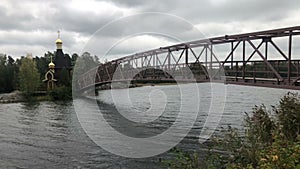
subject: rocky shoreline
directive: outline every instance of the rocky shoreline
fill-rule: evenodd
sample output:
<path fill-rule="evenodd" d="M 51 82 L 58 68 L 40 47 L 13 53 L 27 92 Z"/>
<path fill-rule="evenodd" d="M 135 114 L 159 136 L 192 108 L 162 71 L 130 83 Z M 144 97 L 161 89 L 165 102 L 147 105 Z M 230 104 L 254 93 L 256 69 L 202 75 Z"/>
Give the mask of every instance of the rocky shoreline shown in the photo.
<path fill-rule="evenodd" d="M 15 92 L 0 94 L 0 103 L 9 103 L 22 102 L 24 101 L 24 97 L 23 99 L 22 94 L 20 91 L 13 91 Z"/>

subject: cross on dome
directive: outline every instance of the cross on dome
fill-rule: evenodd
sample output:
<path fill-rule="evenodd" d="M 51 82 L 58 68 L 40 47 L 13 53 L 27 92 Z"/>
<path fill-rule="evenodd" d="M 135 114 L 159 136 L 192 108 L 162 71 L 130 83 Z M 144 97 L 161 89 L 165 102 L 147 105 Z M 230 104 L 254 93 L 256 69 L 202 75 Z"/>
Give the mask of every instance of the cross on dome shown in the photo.
<path fill-rule="evenodd" d="M 62 40 L 60 38 L 60 31 L 59 30 L 57 31 L 58 35 L 58 39 L 56 40 L 56 44 L 62 44 Z"/>

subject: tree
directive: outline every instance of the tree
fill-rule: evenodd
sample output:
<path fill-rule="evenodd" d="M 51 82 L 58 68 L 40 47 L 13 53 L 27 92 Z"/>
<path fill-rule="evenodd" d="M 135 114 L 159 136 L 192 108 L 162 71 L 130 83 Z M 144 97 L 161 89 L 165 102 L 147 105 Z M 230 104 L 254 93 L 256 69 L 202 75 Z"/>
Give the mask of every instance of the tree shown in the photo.
<path fill-rule="evenodd" d="M 40 75 L 36 66 L 36 64 L 33 59 L 27 58 L 23 58 L 25 59 L 22 59 L 20 68 L 19 69 L 19 82 L 21 91 L 25 94 L 31 94 L 35 91 L 36 91 L 39 86 L 40 82 Z"/>
<path fill-rule="evenodd" d="M 63 68 L 60 73 L 60 77 L 59 78 L 62 86 L 63 85 L 67 87 L 70 87 L 71 85 L 71 80 L 69 72 L 66 68 Z"/>
<path fill-rule="evenodd" d="M 80 57 L 76 56 L 73 57 L 76 57 L 76 63 L 74 73 L 73 75 L 75 78 L 78 77 L 84 73 L 85 73 L 91 69 L 96 67 L 100 65 L 98 64 L 102 64 L 99 62 L 99 58 L 96 56 L 93 57 L 89 52 L 84 52 Z"/>
<path fill-rule="evenodd" d="M 17 68 L 15 64 L 15 60 L 10 56 L 8 56 L 6 68 L 6 91 L 8 92 L 12 92 L 16 87 L 17 82 L 15 81 L 17 81 L 17 77 L 16 76 L 17 70 L 16 70 Z"/>
<path fill-rule="evenodd" d="M 71 57 L 72 61 L 72 66 L 74 66 L 77 59 L 79 57 L 77 53 L 73 53 L 75 54 L 72 54 L 72 59 Z"/>
<path fill-rule="evenodd" d="M 38 71 L 40 74 L 40 79 L 42 80 L 44 79 L 44 75 L 48 70 L 48 64 L 50 63 L 50 59 L 45 57 L 42 57 L 38 58 L 40 57 L 35 57 L 34 60 L 37 66 Z"/>
<path fill-rule="evenodd" d="M 6 92 L 6 81 L 5 83 L 6 78 L 5 80 L 6 74 L 5 76 L 6 70 L 6 57 L 7 59 L 6 55 L 1 55 L 0 58 L 0 85 L 1 83 L 0 88 L 0 93 L 2 93 Z"/>
<path fill-rule="evenodd" d="M 0 93 L 7 93 L 11 92 L 16 89 L 17 83 L 17 72 L 18 72 L 16 63 L 14 59 L 10 56 L 6 56 L 5 54 L 1 54 L 0 57 Z"/>

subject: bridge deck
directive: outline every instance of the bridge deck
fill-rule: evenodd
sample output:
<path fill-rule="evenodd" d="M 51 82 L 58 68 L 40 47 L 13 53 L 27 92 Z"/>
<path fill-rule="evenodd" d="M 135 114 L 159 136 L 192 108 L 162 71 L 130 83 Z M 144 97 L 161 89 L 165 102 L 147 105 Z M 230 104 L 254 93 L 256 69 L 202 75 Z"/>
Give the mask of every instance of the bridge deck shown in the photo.
<path fill-rule="evenodd" d="M 81 76 L 76 78 L 76 86 L 77 90 L 81 91 L 91 87 L 118 81 L 156 81 L 160 80 L 162 82 L 173 78 L 182 81 L 195 81 L 200 82 L 215 81 L 235 84 L 277 87 L 299 89 L 300 84 L 300 54 L 297 55 L 293 50 L 293 43 L 294 37 L 300 35 L 300 26 L 256 32 L 233 35 L 229 35 L 187 42 L 146 51 L 122 57 L 101 65 L 86 72 L 82 72 Z M 218 55 L 214 52 L 214 47 L 221 44 L 228 46 L 227 50 Z M 276 38 L 287 41 L 288 47 L 279 46 L 282 44 L 272 40 Z M 270 48 L 277 52 L 275 55 L 270 53 Z M 255 55 L 257 59 L 253 59 Z"/>

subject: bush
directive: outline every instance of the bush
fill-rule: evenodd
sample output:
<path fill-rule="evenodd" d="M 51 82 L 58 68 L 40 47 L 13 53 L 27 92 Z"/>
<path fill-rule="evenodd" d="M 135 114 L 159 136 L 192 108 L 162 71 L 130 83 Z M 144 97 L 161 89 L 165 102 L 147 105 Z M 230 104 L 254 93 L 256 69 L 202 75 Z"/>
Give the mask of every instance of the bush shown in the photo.
<path fill-rule="evenodd" d="M 200 167 L 198 155 L 199 154 L 195 153 L 192 154 L 181 151 L 179 149 L 175 148 L 174 148 L 170 151 L 175 155 L 175 159 L 169 160 L 165 160 L 163 161 L 163 165 L 169 168 L 174 169 L 200 169 Z"/>
<path fill-rule="evenodd" d="M 280 100 L 279 105 L 273 107 L 273 112 L 268 112 L 264 105 L 255 107 L 250 115 L 247 114 L 245 121 L 245 133 L 243 137 L 239 134 L 237 129 L 234 129 L 229 126 L 227 130 L 224 133 L 222 138 L 214 138 L 213 145 L 210 150 L 210 156 L 202 162 L 205 164 L 204 168 L 216 168 L 239 169 L 245 168 L 249 169 L 260 168 L 266 169 L 280 168 L 289 169 L 300 168 L 300 99 L 299 94 L 289 93 Z M 169 161 L 169 168 L 188 168 L 183 165 L 188 163 L 188 166 L 195 166 L 196 161 L 198 165 L 198 160 L 193 159 L 194 156 L 185 155 L 184 158 L 178 158 L 174 161 Z M 270 118 L 270 113 L 275 115 L 274 119 Z M 217 153 L 216 150 L 227 153 Z M 194 168 L 200 168 L 198 166 Z"/>
<path fill-rule="evenodd" d="M 277 114 L 278 122 L 278 128 L 285 137 L 285 139 L 286 139 L 296 140 L 297 137 L 300 133 L 300 98 L 298 94 L 294 93 L 289 93 L 281 99 L 278 108 L 274 110 Z"/>
<path fill-rule="evenodd" d="M 283 169 L 299 169 L 300 167 L 300 137 L 296 138 L 296 141 L 287 140 L 284 135 L 278 134 L 274 136 L 274 142 L 271 143 L 273 144 L 269 146 L 264 149 L 261 150 L 259 156 L 260 159 L 258 164 L 259 168 L 263 168 L 276 169 L 274 168 Z"/>
<path fill-rule="evenodd" d="M 58 86 L 60 87 L 57 87 L 51 91 L 50 90 L 49 94 L 53 100 L 71 100 L 72 98 L 72 91 L 71 87 L 62 86 Z"/>

